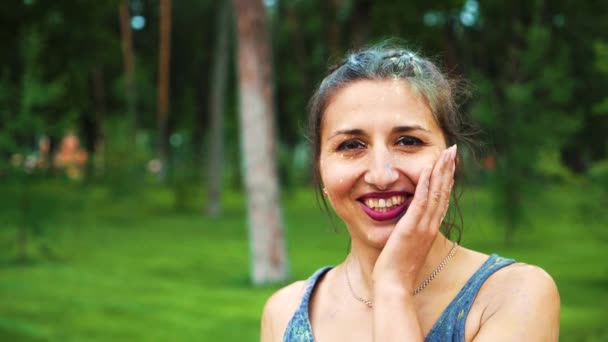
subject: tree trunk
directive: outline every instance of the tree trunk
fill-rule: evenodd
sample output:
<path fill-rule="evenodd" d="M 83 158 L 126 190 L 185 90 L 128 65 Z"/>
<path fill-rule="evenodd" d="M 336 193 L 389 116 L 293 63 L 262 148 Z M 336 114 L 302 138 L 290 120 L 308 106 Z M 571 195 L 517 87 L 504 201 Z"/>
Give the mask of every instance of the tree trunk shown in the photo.
<path fill-rule="evenodd" d="M 218 34 L 216 38 L 211 84 L 210 109 L 211 116 L 210 121 L 210 154 L 208 168 L 208 186 L 206 212 L 212 216 L 218 216 L 221 212 L 221 200 L 224 141 L 224 105 L 226 93 L 228 47 L 228 37 L 229 29 L 230 7 L 229 3 L 220 3 L 220 14 L 217 23 L 217 30 Z"/>
<path fill-rule="evenodd" d="M 240 102 L 240 120 L 244 179 L 248 200 L 249 225 L 251 254 L 251 270 L 253 283 L 258 284 L 283 281 L 287 275 L 287 260 L 279 205 L 279 185 L 276 166 L 276 156 L 272 78 L 270 51 L 265 12 L 262 0 L 233 0 L 234 9 L 237 25 Z"/>
<path fill-rule="evenodd" d="M 327 12 L 325 16 L 326 23 L 327 41 L 328 51 L 330 60 L 333 61 L 338 62 L 343 53 L 342 48 L 342 36 L 341 23 L 338 17 L 338 13 L 342 5 L 342 0 L 328 0 L 330 1 L 324 2 Z"/>
<path fill-rule="evenodd" d="M 355 2 L 350 19 L 350 49 L 359 49 L 365 46 L 368 42 L 370 32 L 370 28 L 372 4 L 372 0 L 359 0 Z"/>
<path fill-rule="evenodd" d="M 132 131 L 132 136 L 133 142 L 135 142 L 137 129 L 137 114 L 136 110 L 137 96 L 135 82 L 135 60 L 134 56 L 132 32 L 128 4 L 128 0 L 121 0 L 119 7 L 119 13 L 121 37 L 121 41 L 125 78 L 125 94 L 127 105 L 128 118 Z"/>
<path fill-rule="evenodd" d="M 94 155 L 93 166 L 94 175 L 99 176 L 103 175 L 105 166 L 105 140 L 104 119 L 105 111 L 106 113 L 105 87 L 102 68 L 99 66 L 94 67 L 92 72 L 93 84 L 93 94 L 95 106 L 93 119 L 95 128 L 94 136 L 93 151 Z"/>
<path fill-rule="evenodd" d="M 447 71 L 449 76 L 454 77 L 458 77 L 459 73 L 458 68 L 460 66 L 458 62 L 457 45 L 457 38 L 455 28 L 456 23 L 454 17 L 448 16 L 443 28 L 442 42 L 444 54 L 445 67 Z"/>
<path fill-rule="evenodd" d="M 157 118 L 158 122 L 158 130 L 157 153 L 159 159 L 161 163 L 160 178 L 162 181 L 166 181 L 169 160 L 168 155 L 168 122 L 169 100 L 170 61 L 171 41 L 171 0 L 160 0 L 160 33 L 159 56 L 158 83 L 158 114 Z"/>

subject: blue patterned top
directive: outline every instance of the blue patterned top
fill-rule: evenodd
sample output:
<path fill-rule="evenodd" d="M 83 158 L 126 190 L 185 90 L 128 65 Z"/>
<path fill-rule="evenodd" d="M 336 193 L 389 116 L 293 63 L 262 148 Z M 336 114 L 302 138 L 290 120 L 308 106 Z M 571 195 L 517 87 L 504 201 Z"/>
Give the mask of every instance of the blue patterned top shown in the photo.
<path fill-rule="evenodd" d="M 424 341 L 429 342 L 448 341 L 459 342 L 464 341 L 465 325 L 466 318 L 478 291 L 488 277 L 498 270 L 515 262 L 513 259 L 506 259 L 493 253 L 467 282 L 456 296 L 443 312 L 426 337 Z M 288 324 L 285 331 L 283 339 L 284 342 L 314 342 L 309 316 L 309 303 L 311 295 L 318 281 L 333 266 L 326 266 L 316 271 L 307 281 L 301 302 Z"/>

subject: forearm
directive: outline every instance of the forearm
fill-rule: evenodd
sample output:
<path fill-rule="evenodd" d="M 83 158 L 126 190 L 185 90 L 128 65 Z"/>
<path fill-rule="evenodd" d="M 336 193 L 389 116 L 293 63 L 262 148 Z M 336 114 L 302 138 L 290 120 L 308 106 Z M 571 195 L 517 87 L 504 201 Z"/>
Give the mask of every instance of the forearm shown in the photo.
<path fill-rule="evenodd" d="M 416 313 L 413 300 L 413 296 L 410 292 L 403 288 L 395 286 L 379 286 L 374 290 L 373 335 L 373 341 L 379 342 L 404 341 L 423 341 L 423 338 L 420 326 Z"/>

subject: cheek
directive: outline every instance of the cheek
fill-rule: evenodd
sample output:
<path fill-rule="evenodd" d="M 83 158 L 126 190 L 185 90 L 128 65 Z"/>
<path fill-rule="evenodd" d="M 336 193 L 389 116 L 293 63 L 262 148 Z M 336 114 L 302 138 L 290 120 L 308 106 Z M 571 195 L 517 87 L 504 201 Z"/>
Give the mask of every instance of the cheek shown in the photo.
<path fill-rule="evenodd" d="M 336 160 L 338 157 L 324 158 L 320 160 L 320 172 L 322 181 L 330 199 L 333 197 L 341 197 L 349 194 L 352 189 L 357 178 L 357 167 L 352 163 L 345 163 L 344 160 Z"/>
<path fill-rule="evenodd" d="M 432 168 L 442 152 L 438 150 L 436 151 L 429 151 L 428 153 L 412 154 L 395 154 L 393 158 L 393 167 L 398 170 L 412 180 L 416 184 L 417 184 L 422 173 L 425 168 L 430 167 Z"/>

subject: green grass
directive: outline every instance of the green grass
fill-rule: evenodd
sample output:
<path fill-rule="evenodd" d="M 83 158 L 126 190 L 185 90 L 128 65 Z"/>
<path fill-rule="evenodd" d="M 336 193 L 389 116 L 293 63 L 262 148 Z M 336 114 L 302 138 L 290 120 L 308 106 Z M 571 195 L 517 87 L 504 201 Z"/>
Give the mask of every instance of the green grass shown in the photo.
<path fill-rule="evenodd" d="M 35 187 L 41 204 L 31 210 L 40 228 L 31 246 L 32 261 L 24 265 L 15 262 L 14 237 L 18 218 L 14 190 L 9 184 L 0 190 L 0 341 L 174 341 L 255 341 L 258 337 L 259 317 L 264 301 L 277 287 L 255 288 L 249 285 L 247 227 L 243 196 L 230 192 L 225 199 L 225 215 L 219 219 L 206 218 L 198 213 L 203 201 L 194 202 L 190 210 L 172 210 L 172 195 L 168 190 L 150 187 L 137 196 L 113 193 L 99 186 L 89 187 L 51 183 Z M 529 207 L 529 224 L 517 232 L 513 246 L 504 247 L 502 227 L 493 218 L 489 194 L 483 190 L 467 190 L 463 205 L 466 227 L 462 242 L 466 246 L 488 253 L 495 252 L 544 267 L 554 277 L 560 290 L 562 302 L 562 341 L 608 341 L 608 329 L 603 321 L 608 313 L 608 244 L 582 221 L 576 202 L 585 195 L 567 187 L 554 187 L 538 196 L 538 200 Z M 342 227 L 332 228 L 326 216 L 318 210 L 311 190 L 299 190 L 284 195 L 284 218 L 287 228 L 291 274 L 293 279 L 305 278 L 318 267 L 339 262 L 347 250 L 347 237 Z M 607 222 L 595 222 L 600 228 Z M 39 246 L 48 246 L 46 253 Z"/>

